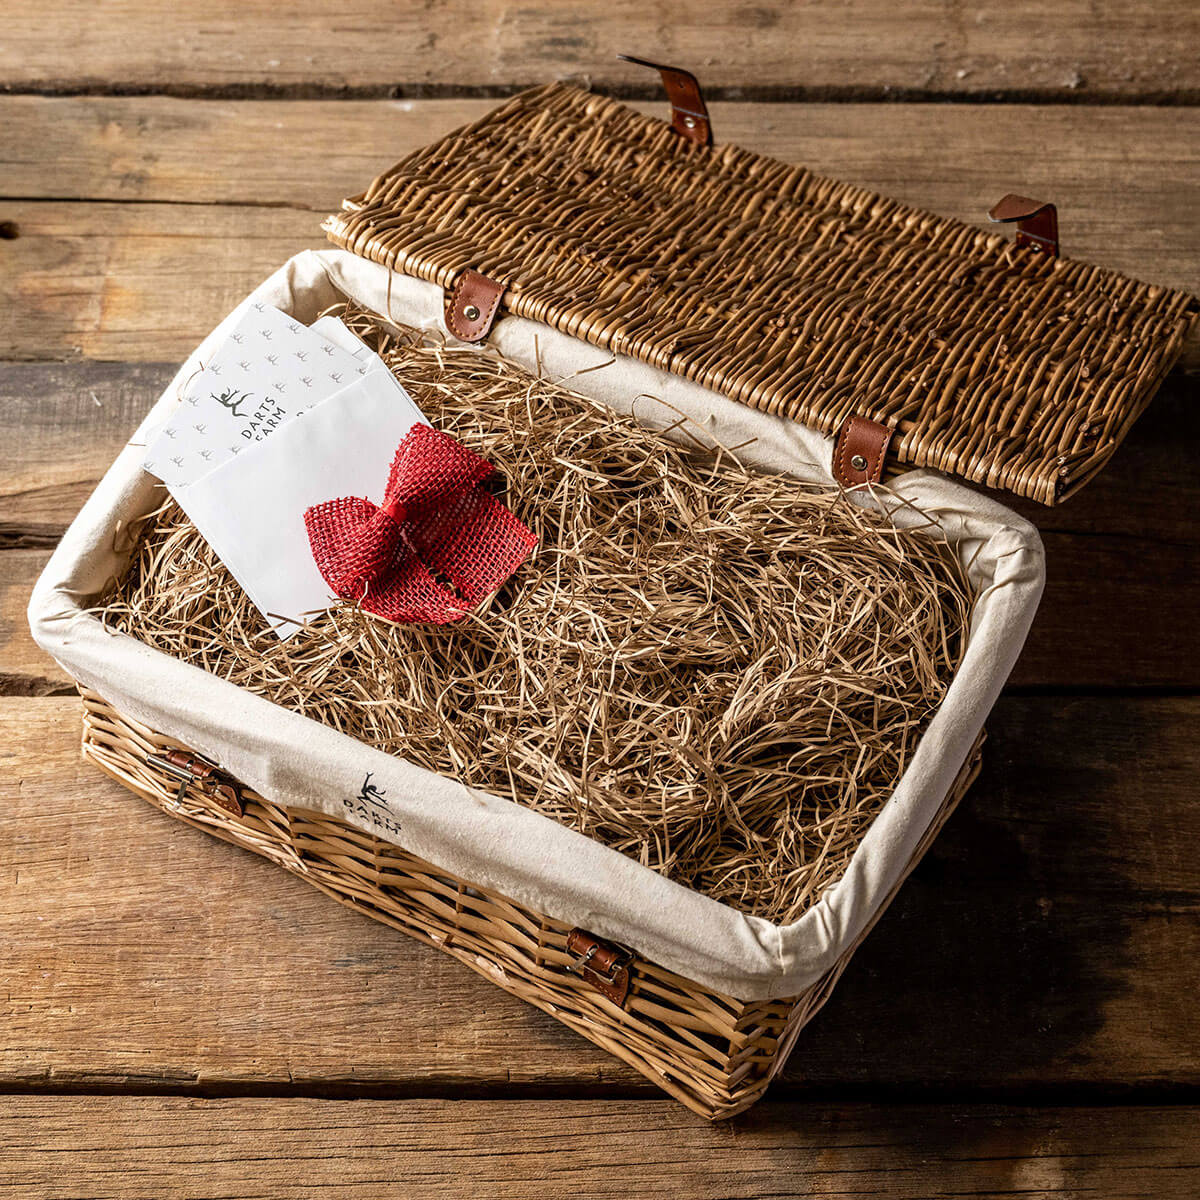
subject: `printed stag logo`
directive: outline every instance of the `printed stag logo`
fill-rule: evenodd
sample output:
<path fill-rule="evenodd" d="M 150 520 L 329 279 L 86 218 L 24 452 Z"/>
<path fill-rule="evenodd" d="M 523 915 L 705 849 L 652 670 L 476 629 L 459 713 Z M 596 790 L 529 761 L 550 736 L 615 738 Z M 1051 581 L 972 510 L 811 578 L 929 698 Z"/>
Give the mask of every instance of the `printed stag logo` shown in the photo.
<path fill-rule="evenodd" d="M 364 780 L 358 798 L 362 802 L 386 807 L 383 798 L 387 793 L 370 782 L 373 774 L 368 772 Z"/>
<path fill-rule="evenodd" d="M 233 416 L 240 418 L 244 416 L 239 407 L 249 399 L 248 392 L 239 392 L 235 389 L 229 388 L 220 395 L 212 394 L 212 399 L 230 411 Z"/>
<path fill-rule="evenodd" d="M 347 811 L 375 829 L 394 836 L 401 835 L 401 823 L 391 815 L 383 798 L 387 793 L 371 782 L 373 773 L 367 773 L 357 796 L 343 802 Z"/>

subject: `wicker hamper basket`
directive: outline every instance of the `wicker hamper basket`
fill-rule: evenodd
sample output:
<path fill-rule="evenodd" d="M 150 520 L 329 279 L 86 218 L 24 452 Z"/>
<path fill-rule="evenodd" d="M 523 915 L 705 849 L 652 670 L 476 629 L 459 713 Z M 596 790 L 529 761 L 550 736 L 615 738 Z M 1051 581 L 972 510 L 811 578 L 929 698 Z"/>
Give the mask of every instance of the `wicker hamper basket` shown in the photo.
<path fill-rule="evenodd" d="M 157 807 L 293 870 L 335 899 L 435 946 L 614 1053 L 705 1118 L 732 1116 L 759 1098 L 862 940 L 977 774 L 984 719 L 1019 651 L 1043 584 L 1040 542 L 1030 525 L 928 467 L 1053 504 L 1080 486 L 1106 462 L 1171 366 L 1196 309 L 1192 298 L 1058 257 L 1053 208 L 1009 196 L 995 216 L 1020 222 L 1015 242 L 732 147 L 712 148 L 704 103 L 691 76 L 663 69 L 673 107 L 670 125 L 563 84 L 531 91 L 392 168 L 326 223 L 343 250 L 299 256 L 252 294 L 308 320 L 332 299 L 347 295 L 388 318 L 490 345 L 530 369 L 578 380 L 580 389 L 627 410 L 651 396 L 740 442 L 752 437 L 762 466 L 838 482 L 903 523 L 910 501 L 938 515 L 980 594 L 963 665 L 898 786 L 837 885 L 788 927 L 740 915 L 528 810 L 394 760 L 107 629 L 85 609 L 129 563 L 122 531 L 156 504 L 155 483 L 140 470 L 140 445 L 173 403 L 173 383 L 68 532 L 35 591 L 29 613 L 36 638 L 81 682 L 85 756 Z M 395 821 L 364 818 L 343 800 L 365 764 L 387 781 Z M 864 487 L 889 475 L 889 500 Z M 184 379 L 221 329 L 180 370 Z"/>

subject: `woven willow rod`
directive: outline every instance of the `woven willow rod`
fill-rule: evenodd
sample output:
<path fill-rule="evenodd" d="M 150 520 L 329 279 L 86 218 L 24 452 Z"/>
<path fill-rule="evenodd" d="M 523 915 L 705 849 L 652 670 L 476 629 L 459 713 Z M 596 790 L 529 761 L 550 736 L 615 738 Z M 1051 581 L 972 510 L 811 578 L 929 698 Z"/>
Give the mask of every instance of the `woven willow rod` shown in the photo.
<path fill-rule="evenodd" d="M 636 1069 L 681 1103 L 710 1120 L 725 1119 L 753 1105 L 784 1066 L 802 1028 L 822 1006 L 870 925 L 821 978 L 799 996 L 776 1000 L 744 1000 L 716 992 L 637 956 L 632 962 L 630 996 L 620 1008 L 569 968 L 573 956 L 566 951 L 567 924 L 521 906 L 498 892 L 459 879 L 391 844 L 327 815 L 282 807 L 243 789 L 244 814 L 234 817 L 193 786 L 179 793 L 179 780 L 155 763 L 155 757 L 184 746 L 121 714 L 95 693 L 84 688 L 84 756 L 134 792 L 183 821 L 272 860 L 348 906 L 438 948 L 512 994 L 542 1010 Z M 979 771 L 978 742 L 890 896 L 870 924 L 874 925 Z"/>
<path fill-rule="evenodd" d="M 555 83 L 517 96 L 481 120 L 398 162 L 325 223 L 332 241 L 401 272 L 446 286 L 470 266 L 507 285 L 506 309 L 678 374 L 759 409 L 787 416 L 831 435 L 854 413 L 897 427 L 891 450 L 899 463 L 937 468 L 1050 505 L 1082 486 L 1110 457 L 1176 358 L 1196 305 L 1187 294 L 1135 282 L 1111 271 L 1017 247 L 1006 238 L 732 146 L 701 148 L 677 136 L 668 125 L 573 87 Z"/>

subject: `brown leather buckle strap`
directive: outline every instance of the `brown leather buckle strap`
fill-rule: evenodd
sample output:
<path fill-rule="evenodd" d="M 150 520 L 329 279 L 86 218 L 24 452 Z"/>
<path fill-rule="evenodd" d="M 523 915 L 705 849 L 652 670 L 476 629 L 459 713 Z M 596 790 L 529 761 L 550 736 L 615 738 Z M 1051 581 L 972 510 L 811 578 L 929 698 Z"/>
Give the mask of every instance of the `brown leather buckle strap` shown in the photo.
<path fill-rule="evenodd" d="M 190 751 L 175 748 L 167 750 L 163 755 L 150 755 L 147 760 L 150 765 L 159 767 L 180 781 L 175 799 L 177 804 L 183 801 L 189 785 L 193 785 L 223 809 L 235 816 L 242 817 L 244 810 L 239 790 L 236 785 L 223 776 L 216 764 Z"/>
<path fill-rule="evenodd" d="M 1058 257 L 1060 251 L 1056 205 L 1052 203 L 1039 201 L 1011 193 L 1001 199 L 987 214 L 992 222 L 1004 223 L 1017 222 L 1015 244 L 1019 247 L 1029 247 L 1053 257 Z"/>
<path fill-rule="evenodd" d="M 833 476 L 842 487 L 849 489 L 867 484 L 877 484 L 881 481 L 887 452 L 893 432 L 891 428 L 869 419 L 852 415 L 844 423 L 835 442 L 833 456 Z"/>
<path fill-rule="evenodd" d="M 623 1007 L 628 994 L 630 983 L 630 968 L 633 957 L 632 952 L 576 927 L 568 933 L 566 945 L 569 953 L 576 955 L 575 961 L 568 966 L 568 970 L 579 975 L 614 1003 Z"/>
<path fill-rule="evenodd" d="M 460 274 L 453 289 L 444 295 L 444 319 L 448 331 L 460 340 L 473 343 L 480 342 L 487 337 L 495 320 L 505 289 L 504 285 L 472 269 L 465 269 Z"/>
<path fill-rule="evenodd" d="M 617 55 L 620 60 L 656 70 L 660 73 L 671 107 L 671 126 L 679 135 L 692 142 L 704 146 L 711 146 L 713 142 L 710 119 L 698 80 L 693 74 L 681 68 L 664 65 L 628 55 Z"/>

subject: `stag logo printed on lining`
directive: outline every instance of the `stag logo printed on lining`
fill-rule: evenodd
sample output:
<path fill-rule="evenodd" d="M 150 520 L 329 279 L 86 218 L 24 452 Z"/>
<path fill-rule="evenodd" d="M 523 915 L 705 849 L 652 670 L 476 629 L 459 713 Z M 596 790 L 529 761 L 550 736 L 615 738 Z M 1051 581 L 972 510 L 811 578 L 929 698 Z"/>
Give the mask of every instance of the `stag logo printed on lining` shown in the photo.
<path fill-rule="evenodd" d="M 401 830 L 401 823 L 390 815 L 384 797 L 388 794 L 372 782 L 373 772 L 367 772 L 357 796 L 352 799 L 343 802 L 347 811 L 378 830 L 393 834 L 399 834 Z"/>
<path fill-rule="evenodd" d="M 359 799 L 367 803 L 383 805 L 386 793 L 370 782 L 373 774 L 368 772 L 359 793 Z"/>

